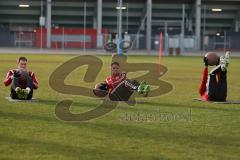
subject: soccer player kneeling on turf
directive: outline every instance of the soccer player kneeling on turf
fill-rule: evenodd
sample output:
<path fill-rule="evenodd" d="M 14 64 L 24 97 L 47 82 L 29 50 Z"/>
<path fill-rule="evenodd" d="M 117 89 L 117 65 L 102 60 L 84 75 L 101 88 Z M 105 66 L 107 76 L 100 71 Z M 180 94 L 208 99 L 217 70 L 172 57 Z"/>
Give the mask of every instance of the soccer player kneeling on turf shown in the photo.
<path fill-rule="evenodd" d="M 128 101 L 133 92 L 136 91 L 144 96 L 147 96 L 150 90 L 150 86 L 145 83 L 147 82 L 144 81 L 140 83 L 139 82 L 135 80 L 131 80 L 127 78 L 126 73 L 122 72 L 120 68 L 120 64 L 117 62 L 113 62 L 111 65 L 111 76 L 107 78 L 106 79 L 104 83 L 97 84 L 93 90 L 94 94 L 99 97 L 103 97 L 109 94 L 109 98 L 114 101 Z"/>
<path fill-rule="evenodd" d="M 218 62 L 217 62 L 215 67 L 211 70 L 209 76 L 208 73 L 209 60 L 206 55 L 203 60 L 205 65 L 203 72 L 202 80 L 201 84 L 199 88 L 199 92 L 201 96 L 202 100 L 209 101 L 226 101 L 227 93 L 227 69 L 229 62 L 229 52 L 226 52 L 226 54 L 224 56 L 218 57 Z"/>
<path fill-rule="evenodd" d="M 17 62 L 18 63 L 18 67 L 17 69 L 9 70 L 6 77 L 4 81 L 5 86 L 7 86 L 11 85 L 10 92 L 11 92 L 10 95 L 12 99 L 15 99 L 28 100 L 32 99 L 33 93 L 33 89 L 37 89 L 38 87 L 38 82 L 35 75 L 32 71 L 28 71 L 27 68 L 27 59 L 24 57 L 20 57 Z"/>

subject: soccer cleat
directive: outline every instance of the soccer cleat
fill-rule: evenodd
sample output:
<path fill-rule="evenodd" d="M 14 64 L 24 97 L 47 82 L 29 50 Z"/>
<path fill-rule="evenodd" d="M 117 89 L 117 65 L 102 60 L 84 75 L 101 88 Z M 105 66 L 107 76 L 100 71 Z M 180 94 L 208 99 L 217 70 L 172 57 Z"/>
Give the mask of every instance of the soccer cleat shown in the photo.
<path fill-rule="evenodd" d="M 144 81 L 142 81 L 139 86 L 137 91 L 138 91 L 139 94 L 143 94 L 144 97 L 146 97 L 150 91 L 150 85 L 146 85 L 148 84 Z"/>
<path fill-rule="evenodd" d="M 229 64 L 230 53 L 228 50 L 225 55 L 220 57 L 220 61 L 221 69 L 222 71 L 226 71 Z"/>
<path fill-rule="evenodd" d="M 21 89 L 20 87 L 16 87 L 15 89 L 16 93 L 18 93 L 22 90 Z"/>
<path fill-rule="evenodd" d="M 23 91 L 22 96 L 23 99 L 27 99 L 28 96 L 31 90 L 30 88 L 25 88 L 27 89 L 22 89 L 22 93 Z"/>
<path fill-rule="evenodd" d="M 228 50 L 225 54 L 225 57 L 227 65 L 229 65 L 230 53 Z"/>
<path fill-rule="evenodd" d="M 26 89 L 22 89 L 22 92 L 21 99 L 26 100 L 28 96 Z"/>
<path fill-rule="evenodd" d="M 31 90 L 28 86 L 26 89 L 26 93 L 28 94 L 32 91 Z"/>
<path fill-rule="evenodd" d="M 143 94 L 144 92 L 144 90 L 146 83 L 145 81 L 142 81 L 138 87 L 137 91 L 139 94 Z"/>
<path fill-rule="evenodd" d="M 22 89 L 20 87 L 16 87 L 16 89 L 15 90 L 18 98 L 21 99 L 23 98 L 22 93 Z"/>
<path fill-rule="evenodd" d="M 143 95 L 144 97 L 148 97 L 147 96 L 150 91 L 150 85 L 146 85 L 144 86 Z"/>
<path fill-rule="evenodd" d="M 22 100 L 26 100 L 31 90 L 30 88 L 22 89 L 20 87 L 16 87 L 15 92 L 16 90 L 17 97 Z"/>

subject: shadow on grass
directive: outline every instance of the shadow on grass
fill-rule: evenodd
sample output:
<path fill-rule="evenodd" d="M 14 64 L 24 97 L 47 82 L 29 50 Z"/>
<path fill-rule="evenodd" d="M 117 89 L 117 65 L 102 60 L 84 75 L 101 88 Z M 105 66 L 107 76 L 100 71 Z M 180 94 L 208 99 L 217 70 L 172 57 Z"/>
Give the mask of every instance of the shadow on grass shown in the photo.
<path fill-rule="evenodd" d="M 221 108 L 214 108 L 210 106 L 209 108 L 209 106 L 205 107 L 196 105 L 189 105 L 189 106 L 181 104 L 177 104 L 165 103 L 154 102 L 144 101 L 146 102 L 140 101 L 142 102 L 138 102 L 138 104 L 142 104 L 154 106 L 164 107 L 175 108 L 184 108 L 199 109 L 208 110 L 223 111 L 232 111 L 230 112 L 240 111 L 239 109 L 234 109 L 234 111 L 231 107 L 231 109 Z M 216 105 L 224 107 L 226 105 L 218 104 L 214 104 Z M 206 101 L 205 103 L 207 103 Z"/>
<path fill-rule="evenodd" d="M 116 109 L 114 110 L 120 110 L 129 111 L 127 110 L 134 111 L 152 111 L 150 112 L 154 111 L 153 108 L 148 109 L 139 107 L 138 108 L 137 104 L 144 104 L 149 105 L 149 104 L 144 102 L 142 103 L 143 102 L 138 103 L 134 106 L 131 106 L 124 102 L 119 102 L 119 103 Z M 87 108 L 91 109 L 92 107 L 92 109 L 97 107 L 97 104 L 96 103 L 86 102 L 73 101 L 73 102 L 72 106 L 75 107 Z M 40 104 L 47 105 L 52 105 L 53 107 L 57 106 L 55 105 L 61 101 L 57 100 L 48 100 L 40 99 L 38 103 Z M 102 103 L 102 100 L 99 100 L 99 104 Z M 161 103 L 160 106 L 162 107 Z M 154 106 L 156 106 L 155 104 Z"/>
<path fill-rule="evenodd" d="M 153 111 L 151 110 L 155 107 L 162 108 L 160 107 L 169 108 L 177 108 L 196 109 L 208 110 L 219 111 L 226 111 L 231 112 L 240 111 L 239 109 L 234 109 L 234 111 L 231 107 L 231 109 L 223 108 L 216 108 L 216 105 L 222 107 L 226 106 L 222 104 L 213 104 L 215 105 L 214 107 L 210 106 L 208 106 L 204 107 L 204 104 L 194 105 L 175 104 L 171 103 L 152 102 L 148 101 L 142 101 L 140 100 L 139 102 L 138 100 L 136 105 L 132 107 L 128 105 L 128 104 L 124 102 L 120 102 L 117 108 L 115 108 L 119 110 L 123 110 L 142 111 Z M 73 107 L 83 107 L 92 108 L 97 107 L 96 103 L 86 102 L 79 102 L 79 101 L 73 103 Z M 49 105 L 53 105 L 55 106 L 59 101 L 57 100 L 41 100 L 37 103 Z M 152 107 L 150 109 L 142 108 L 138 107 L 138 105 L 148 105 Z M 100 103 L 103 101 L 99 100 L 99 104 Z M 201 105 L 203 106 L 198 106 Z"/>
<path fill-rule="evenodd" d="M 188 106 L 180 104 L 161 103 L 151 102 L 139 102 L 138 104 L 148 105 L 152 107 L 148 108 L 144 108 L 136 106 L 137 107 L 129 107 L 126 103 L 126 106 L 124 105 L 125 103 L 123 102 L 121 102 L 120 106 L 117 107 L 116 110 L 129 111 L 136 111 L 145 112 L 146 114 L 155 112 L 162 108 L 175 108 L 194 109 L 214 110 L 219 111 L 217 110 L 224 111 L 232 111 L 233 113 L 233 110 L 221 108 L 202 107 L 200 106 Z M 52 105 L 52 109 L 51 111 L 52 117 L 50 114 L 49 117 L 47 115 L 35 114 L 35 115 L 24 113 L 4 112 L 0 111 L 0 117 L 11 118 L 18 120 L 33 120 L 52 121 L 62 123 L 62 122 L 57 120 L 55 116 L 54 109 L 56 103 L 58 103 L 58 101 L 56 100 L 41 100 L 37 103 L 48 105 Z M 91 109 L 96 108 L 96 104 L 89 102 L 74 102 L 73 107 L 76 107 L 87 108 L 87 110 Z M 189 110 L 186 110 L 186 112 L 189 112 Z M 94 120 L 92 121 L 98 121 L 96 120 L 98 119 Z M 169 110 L 170 112 L 172 111 L 170 110 Z M 118 118 L 117 116 L 116 119 Z"/>

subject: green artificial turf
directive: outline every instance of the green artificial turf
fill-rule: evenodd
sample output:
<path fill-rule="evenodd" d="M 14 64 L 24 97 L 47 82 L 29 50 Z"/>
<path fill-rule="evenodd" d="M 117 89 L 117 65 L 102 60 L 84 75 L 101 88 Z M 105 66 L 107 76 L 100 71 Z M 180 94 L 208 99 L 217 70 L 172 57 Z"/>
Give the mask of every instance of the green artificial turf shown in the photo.
<path fill-rule="evenodd" d="M 74 57 L 70 55 L 26 55 L 29 61 L 28 67 L 35 72 L 39 81 L 39 88 L 33 95 L 40 101 L 31 103 L 19 103 L 9 102 L 4 98 L 9 95 L 9 88 L 1 84 L 0 93 L 0 159 L 41 159 L 60 160 L 67 159 L 72 160 L 79 159 L 83 160 L 88 159 L 111 160 L 149 160 L 186 160 L 190 159 L 199 160 L 237 160 L 240 156 L 240 105 L 233 104 L 229 105 L 199 102 L 195 102 L 191 99 L 199 97 L 198 92 L 198 87 L 201 80 L 201 75 L 203 66 L 201 57 L 163 57 L 162 62 L 169 70 L 161 79 L 171 83 L 174 87 L 172 91 L 168 94 L 153 98 L 138 98 L 136 106 L 130 106 L 123 102 L 119 103 L 117 108 L 111 112 L 101 117 L 85 122 L 65 122 L 56 118 L 55 113 L 55 106 L 59 101 L 67 99 L 73 100 L 73 104 L 70 110 L 74 113 L 81 113 L 93 109 L 101 103 L 100 99 L 95 98 L 58 93 L 49 86 L 49 78 L 52 72 L 59 66 L 68 60 Z M 83 82 L 83 78 L 86 70 L 86 66 L 81 67 L 73 71 L 65 81 L 68 84 L 79 85 L 83 85 L 91 88 L 95 83 L 103 81 L 110 73 L 109 68 L 111 61 L 111 56 L 100 56 L 104 63 L 101 73 L 97 78 L 96 82 L 90 83 Z M 240 59 L 232 57 L 228 72 L 228 100 L 240 100 L 239 90 L 240 91 L 239 75 Z M 0 56 L 0 75 L 2 82 L 8 70 L 16 67 L 16 60 L 19 55 L 9 55 L 5 54 Z M 157 57 L 151 56 L 129 56 L 128 61 L 132 63 L 148 62 L 153 63 L 157 62 Z M 130 78 L 138 75 L 138 73 L 130 73 Z"/>

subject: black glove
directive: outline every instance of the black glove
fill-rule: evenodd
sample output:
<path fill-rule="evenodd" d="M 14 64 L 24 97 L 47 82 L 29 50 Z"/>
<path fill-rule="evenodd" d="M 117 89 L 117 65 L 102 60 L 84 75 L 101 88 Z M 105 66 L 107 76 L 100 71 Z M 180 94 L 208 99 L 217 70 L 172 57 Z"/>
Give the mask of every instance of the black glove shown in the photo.
<path fill-rule="evenodd" d="M 18 70 L 17 72 L 15 69 L 14 73 L 14 77 L 17 78 L 21 76 Z"/>
<path fill-rule="evenodd" d="M 208 61 L 207 57 L 204 56 L 203 61 L 205 66 L 207 67 L 208 65 Z"/>

